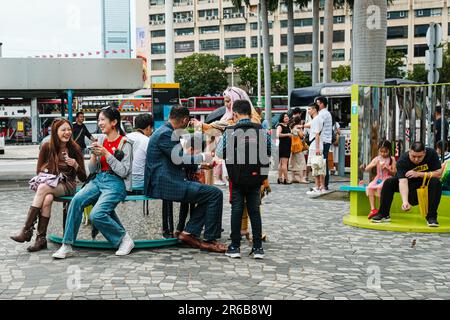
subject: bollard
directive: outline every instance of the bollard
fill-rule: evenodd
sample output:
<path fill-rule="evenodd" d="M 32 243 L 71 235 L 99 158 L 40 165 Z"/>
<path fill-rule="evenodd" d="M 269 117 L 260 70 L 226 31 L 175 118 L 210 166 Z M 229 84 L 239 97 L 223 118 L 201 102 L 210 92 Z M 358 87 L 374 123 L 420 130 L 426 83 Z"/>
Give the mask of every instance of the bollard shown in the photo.
<path fill-rule="evenodd" d="M 339 176 L 341 177 L 345 177 L 345 142 L 346 140 L 345 136 L 340 135 L 339 140 L 339 159 L 338 166 Z"/>
<path fill-rule="evenodd" d="M 5 152 L 5 139 L 3 135 L 4 134 L 0 134 L 0 154 L 4 154 Z"/>

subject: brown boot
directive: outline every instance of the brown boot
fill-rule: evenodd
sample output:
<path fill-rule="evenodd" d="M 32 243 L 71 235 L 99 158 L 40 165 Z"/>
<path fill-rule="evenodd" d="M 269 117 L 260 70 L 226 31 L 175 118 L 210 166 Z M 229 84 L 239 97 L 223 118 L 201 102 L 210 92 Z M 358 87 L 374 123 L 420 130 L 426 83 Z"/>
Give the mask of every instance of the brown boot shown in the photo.
<path fill-rule="evenodd" d="M 27 248 L 28 252 L 34 252 L 39 251 L 43 249 L 47 249 L 47 245 L 46 234 L 48 225 L 50 218 L 42 216 L 42 214 L 40 214 L 37 229 L 37 234 L 36 239 L 34 245 Z"/>
<path fill-rule="evenodd" d="M 29 209 L 25 224 L 21 231 L 17 234 L 17 235 L 9 237 L 13 240 L 20 243 L 27 242 L 31 241 L 31 239 L 33 235 L 34 225 L 36 222 L 37 218 L 40 213 L 41 209 L 36 207 L 31 206 Z"/>

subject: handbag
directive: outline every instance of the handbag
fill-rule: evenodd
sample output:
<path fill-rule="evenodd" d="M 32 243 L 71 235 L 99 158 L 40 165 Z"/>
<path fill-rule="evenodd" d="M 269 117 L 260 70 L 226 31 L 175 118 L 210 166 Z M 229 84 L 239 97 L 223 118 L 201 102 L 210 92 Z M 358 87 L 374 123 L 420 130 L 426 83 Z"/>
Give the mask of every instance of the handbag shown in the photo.
<path fill-rule="evenodd" d="M 291 146 L 291 153 L 298 153 L 303 151 L 303 145 L 301 140 L 299 136 L 292 136 L 291 141 L 292 139 Z"/>
<path fill-rule="evenodd" d="M 51 187 L 55 188 L 58 184 L 59 182 L 64 180 L 65 178 L 63 174 L 61 173 L 57 175 L 52 174 L 45 172 L 40 172 L 37 176 L 33 177 L 29 182 L 29 188 L 34 191 L 37 191 L 39 185 L 44 183 Z"/>
<path fill-rule="evenodd" d="M 426 218 L 426 217 L 428 213 L 428 186 L 430 181 L 432 177 L 432 173 L 425 173 L 421 187 L 417 189 L 417 193 L 419 209 L 420 213 L 422 217 Z"/>

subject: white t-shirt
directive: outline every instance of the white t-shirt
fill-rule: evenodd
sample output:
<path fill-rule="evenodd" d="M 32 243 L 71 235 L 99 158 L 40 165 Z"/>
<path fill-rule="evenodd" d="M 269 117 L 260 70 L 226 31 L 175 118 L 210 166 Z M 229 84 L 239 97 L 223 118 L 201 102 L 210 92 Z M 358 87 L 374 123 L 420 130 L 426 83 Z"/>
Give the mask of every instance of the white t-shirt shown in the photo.
<path fill-rule="evenodd" d="M 311 124 L 309 136 L 310 142 L 313 138 L 314 140 L 310 145 L 309 148 L 309 154 L 311 154 L 315 153 L 316 149 L 316 139 L 314 139 L 316 136 L 316 134 L 321 132 L 319 141 L 320 145 L 320 151 L 323 151 L 323 128 L 324 126 L 322 117 L 321 117 L 317 115 L 311 122 Z"/>
<path fill-rule="evenodd" d="M 318 116 L 322 118 L 323 124 L 323 131 L 321 136 L 323 140 L 323 143 L 330 143 L 331 145 L 332 139 L 332 131 L 333 123 L 331 114 L 326 107 L 325 109 L 320 110 Z"/>
<path fill-rule="evenodd" d="M 139 132 L 134 132 L 127 135 L 127 139 L 128 138 L 133 141 L 133 153 L 132 176 L 132 182 L 133 186 L 144 186 L 144 177 L 146 161 L 147 149 L 149 139 L 150 138 Z"/>

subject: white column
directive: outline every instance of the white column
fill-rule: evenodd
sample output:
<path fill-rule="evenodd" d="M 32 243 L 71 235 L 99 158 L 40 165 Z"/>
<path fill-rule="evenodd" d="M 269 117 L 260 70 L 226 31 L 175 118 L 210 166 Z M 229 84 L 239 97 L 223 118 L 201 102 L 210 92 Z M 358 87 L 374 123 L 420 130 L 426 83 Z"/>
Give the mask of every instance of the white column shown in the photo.
<path fill-rule="evenodd" d="M 174 71 L 175 67 L 174 48 L 175 47 L 174 42 L 174 38 L 173 19 L 174 21 L 173 12 L 173 0 L 165 0 L 165 27 L 166 41 L 165 45 L 166 49 L 166 83 L 174 83 Z"/>
<path fill-rule="evenodd" d="M 257 46 L 257 53 L 258 51 L 257 58 L 257 97 L 258 95 L 257 105 L 260 109 L 262 101 L 261 88 L 261 33 L 260 12 L 260 6 L 258 2 L 257 9 L 257 27 L 258 31 Z"/>

